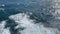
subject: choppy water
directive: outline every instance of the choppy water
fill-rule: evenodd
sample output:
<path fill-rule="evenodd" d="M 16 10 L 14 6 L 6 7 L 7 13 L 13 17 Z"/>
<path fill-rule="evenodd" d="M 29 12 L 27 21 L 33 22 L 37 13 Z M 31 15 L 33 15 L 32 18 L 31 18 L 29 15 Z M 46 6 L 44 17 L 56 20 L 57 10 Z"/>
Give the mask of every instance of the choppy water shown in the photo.
<path fill-rule="evenodd" d="M 59 12 L 60 14 L 59 9 L 60 9 L 59 6 L 60 6 L 58 1 L 60 0 L 54 0 L 56 1 L 52 0 L 0 0 L 0 34 L 60 34 L 60 30 L 59 32 L 60 26 L 60 21 L 59 17 L 60 19 L 60 15 Z M 55 13 L 55 11 L 56 11 L 56 12 Z"/>
<path fill-rule="evenodd" d="M 0 33 L 1 34 L 60 34 L 59 30 L 54 28 L 52 28 L 46 27 L 48 28 L 44 27 L 44 25 L 40 23 L 34 24 L 34 20 L 29 19 L 29 16 L 25 14 L 20 13 L 18 14 L 9 16 L 9 17 L 11 20 L 9 20 L 11 22 L 7 22 L 7 25 L 6 23 L 6 21 L 2 21 L 0 25 L 1 25 L 0 28 L 1 28 Z M 16 22 L 13 22 L 11 21 L 12 19 Z M 4 27 L 6 27 L 5 30 Z M 17 24 L 19 25 L 14 25 Z M 6 24 L 6 25 L 6 26 L 4 25 Z M 21 30 L 21 28 L 22 28 L 22 29 Z"/>

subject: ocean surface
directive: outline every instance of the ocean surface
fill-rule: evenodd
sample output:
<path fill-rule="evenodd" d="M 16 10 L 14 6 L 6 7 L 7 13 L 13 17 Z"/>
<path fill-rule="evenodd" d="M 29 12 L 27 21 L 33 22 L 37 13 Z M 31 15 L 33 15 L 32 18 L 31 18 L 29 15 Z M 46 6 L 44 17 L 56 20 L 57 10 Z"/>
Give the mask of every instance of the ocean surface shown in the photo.
<path fill-rule="evenodd" d="M 58 0 L 0 0 L 0 34 L 60 34 L 60 1 Z"/>

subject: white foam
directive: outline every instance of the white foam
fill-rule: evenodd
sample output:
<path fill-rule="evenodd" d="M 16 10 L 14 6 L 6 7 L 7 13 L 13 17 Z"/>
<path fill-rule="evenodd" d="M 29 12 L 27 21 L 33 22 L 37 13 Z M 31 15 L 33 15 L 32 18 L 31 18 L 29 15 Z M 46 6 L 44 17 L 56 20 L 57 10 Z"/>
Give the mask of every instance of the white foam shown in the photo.
<path fill-rule="evenodd" d="M 0 34 L 10 34 L 10 33 L 9 29 L 4 29 L 6 22 L 7 21 L 2 21 L 0 24 Z"/>
<path fill-rule="evenodd" d="M 8 18 L 15 20 L 16 23 L 17 21 L 18 25 L 17 24 L 16 28 L 23 27 L 27 28 L 19 32 L 22 34 L 60 34 L 58 30 L 53 28 L 47 28 L 42 25 L 44 24 L 34 24 L 34 20 L 29 19 L 29 17 L 27 17 L 28 15 L 20 13 L 21 14 L 12 15 Z"/>

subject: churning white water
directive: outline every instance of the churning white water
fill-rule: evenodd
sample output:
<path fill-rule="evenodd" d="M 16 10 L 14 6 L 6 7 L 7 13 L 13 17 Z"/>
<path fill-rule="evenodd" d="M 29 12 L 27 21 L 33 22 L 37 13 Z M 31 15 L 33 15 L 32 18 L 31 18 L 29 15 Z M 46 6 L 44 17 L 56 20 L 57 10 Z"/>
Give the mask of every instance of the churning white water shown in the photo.
<path fill-rule="evenodd" d="M 16 24 L 17 23 L 19 24 L 14 28 L 16 29 L 21 27 L 25 27 L 25 29 L 21 31 L 18 31 L 22 34 L 60 34 L 60 31 L 59 33 L 58 29 L 51 28 L 47 28 L 43 26 L 44 25 L 40 23 L 34 24 L 34 20 L 28 18 L 30 17 L 28 15 L 23 13 L 19 13 L 19 14 L 9 16 L 9 18 L 15 20 Z M 6 21 L 2 21 L 0 24 L 0 34 L 10 34 L 9 28 L 5 29 L 4 29 Z"/>
<path fill-rule="evenodd" d="M 9 19 L 11 19 L 15 20 L 16 24 L 17 23 L 19 24 L 14 28 L 16 29 L 21 27 L 25 27 L 25 29 L 21 31 L 20 30 L 18 31 L 22 34 L 60 34 L 60 31 L 59 33 L 58 29 L 51 28 L 47 28 L 43 26 L 44 25 L 40 23 L 34 24 L 34 20 L 30 19 L 29 20 L 29 15 L 23 13 L 19 13 L 19 14 L 9 16 Z M 5 29 L 4 29 L 6 22 L 7 21 L 2 21 L 0 24 L 0 34 L 10 34 L 9 28 Z"/>
<path fill-rule="evenodd" d="M 21 31 L 18 31 L 22 34 L 60 34 L 58 30 L 58 29 L 51 28 L 47 28 L 42 25 L 44 24 L 38 23 L 39 24 L 34 24 L 34 20 L 30 19 L 29 20 L 29 15 L 23 13 L 19 13 L 21 14 L 12 15 L 8 18 L 15 20 L 16 23 L 17 21 L 18 25 L 17 24 L 16 29 L 21 27 L 25 27 L 25 29 Z"/>
<path fill-rule="evenodd" d="M 5 29 L 4 29 L 6 22 L 7 21 L 2 21 L 0 24 L 0 34 L 10 34 L 9 28 Z"/>

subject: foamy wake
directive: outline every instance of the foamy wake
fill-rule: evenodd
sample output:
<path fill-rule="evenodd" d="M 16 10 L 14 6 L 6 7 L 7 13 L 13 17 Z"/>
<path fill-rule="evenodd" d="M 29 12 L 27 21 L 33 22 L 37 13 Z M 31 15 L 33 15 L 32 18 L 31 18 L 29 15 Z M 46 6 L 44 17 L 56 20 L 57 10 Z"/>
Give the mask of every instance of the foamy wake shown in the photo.
<path fill-rule="evenodd" d="M 0 24 L 0 34 L 10 34 L 9 28 L 5 29 L 4 29 L 6 22 L 7 21 L 2 21 Z"/>
<path fill-rule="evenodd" d="M 15 20 L 16 24 L 17 23 L 19 24 L 14 28 L 16 29 L 21 27 L 25 27 L 25 29 L 21 31 L 18 31 L 22 34 L 60 34 L 60 31 L 59 33 L 58 29 L 51 28 L 47 28 L 43 26 L 44 25 L 40 23 L 34 24 L 34 20 L 28 18 L 30 17 L 28 15 L 23 13 L 19 13 L 19 14 L 9 16 L 9 19 L 11 19 Z M 5 29 L 4 28 L 6 22 L 5 21 L 1 21 L 3 22 L 0 24 L 0 34 L 10 34 L 9 28 Z"/>
<path fill-rule="evenodd" d="M 19 14 L 13 15 L 8 18 L 15 20 L 15 23 L 16 21 L 19 25 L 15 27 L 18 28 L 19 28 L 21 24 L 22 27 L 25 27 L 25 29 L 19 32 L 22 34 L 60 34 L 58 30 L 58 29 L 51 28 L 47 28 L 42 25 L 44 24 L 38 23 L 39 24 L 34 24 L 34 20 L 30 19 L 29 20 L 29 15 L 22 13 Z"/>

